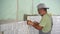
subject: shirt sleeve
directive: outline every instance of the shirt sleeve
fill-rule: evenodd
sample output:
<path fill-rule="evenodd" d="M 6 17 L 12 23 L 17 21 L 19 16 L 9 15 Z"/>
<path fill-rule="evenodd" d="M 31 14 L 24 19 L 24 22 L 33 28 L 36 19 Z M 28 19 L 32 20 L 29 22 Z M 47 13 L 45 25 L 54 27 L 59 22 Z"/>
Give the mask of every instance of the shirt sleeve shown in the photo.
<path fill-rule="evenodd" d="M 47 16 L 46 16 L 42 17 L 42 18 L 39 25 L 44 27 L 48 22 L 48 20 L 49 20 Z"/>

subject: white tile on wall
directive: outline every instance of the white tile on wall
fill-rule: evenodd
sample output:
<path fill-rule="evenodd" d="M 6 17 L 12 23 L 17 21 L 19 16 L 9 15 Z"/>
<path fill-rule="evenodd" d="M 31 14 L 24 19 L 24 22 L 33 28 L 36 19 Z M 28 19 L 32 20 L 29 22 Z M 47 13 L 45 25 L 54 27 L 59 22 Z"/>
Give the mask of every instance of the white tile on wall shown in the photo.
<path fill-rule="evenodd" d="M 32 26 L 28 26 L 26 21 L 22 21 L 17 23 L 12 23 L 0 25 L 1 26 L 1 30 L 0 31 L 4 31 L 4 34 L 39 34 L 39 31 L 33 27 Z M 53 27 L 51 33 L 52 34 L 60 34 L 60 16 L 54 16 L 52 17 L 53 19 Z"/>
<path fill-rule="evenodd" d="M 53 16 L 53 23 L 52 34 L 60 34 L 60 16 Z"/>

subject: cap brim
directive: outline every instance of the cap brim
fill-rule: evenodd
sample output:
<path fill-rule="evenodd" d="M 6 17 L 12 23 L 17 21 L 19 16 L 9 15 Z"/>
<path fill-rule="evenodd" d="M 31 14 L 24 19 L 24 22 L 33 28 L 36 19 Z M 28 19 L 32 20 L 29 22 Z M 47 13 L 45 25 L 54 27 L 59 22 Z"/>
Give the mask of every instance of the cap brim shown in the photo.
<path fill-rule="evenodd" d="M 50 8 L 46 8 L 44 9 L 48 9 Z M 40 7 L 39 9 L 41 9 Z"/>

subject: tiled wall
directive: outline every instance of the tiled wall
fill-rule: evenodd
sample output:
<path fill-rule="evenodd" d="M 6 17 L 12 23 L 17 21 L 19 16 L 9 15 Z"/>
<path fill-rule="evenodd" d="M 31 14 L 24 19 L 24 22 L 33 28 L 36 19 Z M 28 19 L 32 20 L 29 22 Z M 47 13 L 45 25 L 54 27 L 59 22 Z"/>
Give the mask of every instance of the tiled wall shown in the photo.
<path fill-rule="evenodd" d="M 53 16 L 53 23 L 52 34 L 60 34 L 60 16 Z"/>
<path fill-rule="evenodd" d="M 39 31 L 36 29 L 32 27 L 27 25 L 26 22 L 27 21 L 20 21 L 22 22 L 14 23 L 15 22 L 12 23 L 0 25 L 1 26 L 0 31 L 3 31 L 4 33 L 5 34 L 39 34 Z M 52 16 L 53 20 L 53 27 L 51 33 L 52 34 L 60 34 L 60 16 Z M 36 19 L 37 19 L 37 18 L 36 17 Z"/>
<path fill-rule="evenodd" d="M 37 30 L 34 28 L 30 26 L 28 26 L 26 21 L 22 21 L 17 23 L 12 23 L 0 25 L 1 26 L 1 30 L 0 31 L 3 31 L 3 34 L 38 34 L 39 33 L 38 30 Z M 31 30 L 31 28 L 32 28 L 32 29 Z"/>

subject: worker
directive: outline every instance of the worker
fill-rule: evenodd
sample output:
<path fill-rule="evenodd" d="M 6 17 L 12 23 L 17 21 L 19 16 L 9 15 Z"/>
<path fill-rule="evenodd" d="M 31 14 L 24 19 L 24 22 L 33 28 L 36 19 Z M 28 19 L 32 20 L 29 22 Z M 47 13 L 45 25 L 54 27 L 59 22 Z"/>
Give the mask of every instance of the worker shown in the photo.
<path fill-rule="evenodd" d="M 37 8 L 38 10 L 39 15 L 40 14 L 42 18 L 40 22 L 41 23 L 35 22 L 30 21 L 32 20 L 27 20 L 27 24 L 30 25 L 39 30 L 39 34 L 51 34 L 52 26 L 53 22 L 52 24 L 52 20 L 51 15 L 50 16 L 47 12 L 47 9 L 50 9 L 47 7 L 46 6 L 44 3 L 39 3 L 41 4 L 38 4 Z"/>

